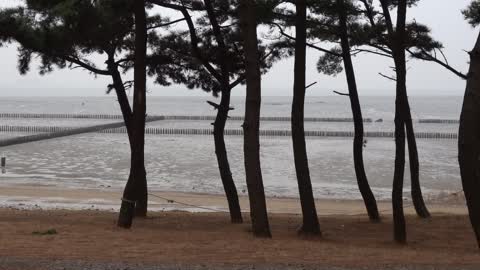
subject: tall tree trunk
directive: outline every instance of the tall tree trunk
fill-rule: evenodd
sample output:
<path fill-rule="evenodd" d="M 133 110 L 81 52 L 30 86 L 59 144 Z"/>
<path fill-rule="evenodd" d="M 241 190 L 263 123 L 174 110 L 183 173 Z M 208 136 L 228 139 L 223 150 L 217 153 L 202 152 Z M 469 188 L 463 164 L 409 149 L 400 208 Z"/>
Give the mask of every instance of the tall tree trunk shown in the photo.
<path fill-rule="evenodd" d="M 247 88 L 246 92 L 245 119 L 243 124 L 244 134 L 244 158 L 246 174 L 246 180 L 248 189 L 250 205 L 250 213 L 252 221 L 252 227 L 254 235 L 261 237 L 271 237 L 264 190 L 260 161 L 260 150 L 259 131 L 260 119 L 261 97 L 261 85 L 260 56 L 258 51 L 257 28 L 255 5 L 254 0 L 243 0 L 240 5 L 242 31 L 244 46 Z"/>
<path fill-rule="evenodd" d="M 394 224 L 394 238 L 399 243 L 406 243 L 406 228 L 403 207 L 403 187 L 405 164 L 405 127 L 407 103 L 408 101 L 406 91 L 406 66 L 405 43 L 407 0 L 399 0 L 397 14 L 397 27 L 393 39 L 392 50 L 395 63 L 396 77 L 396 84 L 395 129 L 396 151 L 394 177 L 393 182 L 392 201 Z"/>
<path fill-rule="evenodd" d="M 410 167 L 411 177 L 411 193 L 412 199 L 417 215 L 423 218 L 429 218 L 430 214 L 426 206 L 424 201 L 420 184 L 419 163 L 418 153 L 416 141 L 409 103 L 407 98 L 404 105 L 405 109 L 406 116 L 405 123 L 407 136 L 409 156 Z"/>
<path fill-rule="evenodd" d="M 226 195 L 229 207 L 231 220 L 232 223 L 243 223 L 237 191 L 230 168 L 224 137 L 224 132 L 229 110 L 230 98 L 230 89 L 225 89 L 222 93 L 220 105 L 218 106 L 218 110 L 215 122 L 214 123 L 214 129 L 213 136 L 214 134 L 215 151 L 219 168 L 221 178 Z"/>
<path fill-rule="evenodd" d="M 402 97 L 397 94 L 395 106 L 395 144 L 396 148 L 395 157 L 395 161 L 392 196 L 392 203 L 394 223 L 394 237 L 397 242 L 402 243 L 406 243 L 406 228 L 403 207 L 403 185 L 405 165 L 405 130 L 402 109 Z"/>
<path fill-rule="evenodd" d="M 114 62 L 112 57 L 109 57 L 108 64 L 108 68 L 112 78 L 114 87 L 120 107 L 127 131 L 131 153 L 132 153 L 133 149 L 133 113 L 131 109 L 122 78 L 117 66 Z M 147 185 L 146 172 L 144 167 L 145 174 L 144 172 L 144 177 L 138 181 L 142 183 L 139 187 L 145 189 L 139 192 L 140 196 L 138 200 L 135 205 L 135 216 L 142 217 L 146 217 L 147 213 L 148 205 L 148 196 Z M 133 178 L 130 173 L 128 179 Z"/>
<path fill-rule="evenodd" d="M 227 64 L 228 58 L 226 46 L 223 37 L 213 6 L 210 0 L 206 0 L 204 1 L 207 12 L 218 46 L 218 51 L 220 62 L 222 95 L 215 123 L 214 124 L 214 133 L 215 149 L 222 182 L 224 187 L 229 207 L 230 215 L 232 223 L 242 223 L 243 221 L 237 191 L 230 168 L 224 139 L 224 131 L 230 108 L 230 89 L 229 84 L 230 72 Z"/>
<path fill-rule="evenodd" d="M 469 212 L 470 220 L 476 236 L 477 242 L 480 248 L 480 154 L 480 34 L 474 47 L 470 54 L 470 65 L 460 121 L 458 146 L 459 152 L 459 162 L 463 188 Z"/>
<path fill-rule="evenodd" d="M 407 0 L 398 0 L 396 29 L 394 29 L 390 12 L 391 1 L 387 0 L 380 0 L 381 5 L 385 20 L 388 33 L 389 44 L 395 64 L 396 78 L 396 91 L 395 114 L 395 144 L 396 148 L 395 159 L 395 165 L 393 181 L 392 202 L 394 225 L 394 237 L 395 241 L 402 244 L 406 243 L 406 228 L 403 207 L 403 185 L 405 169 L 405 128 L 406 110 L 408 102 L 406 91 L 406 61 L 405 48 Z"/>
<path fill-rule="evenodd" d="M 354 122 L 354 131 L 353 154 L 355 171 L 360 192 L 363 198 L 370 220 L 378 222 L 380 218 L 377 205 L 376 200 L 368 182 L 365 170 L 363 158 L 363 149 L 364 133 L 363 118 L 359 99 L 355 74 L 350 51 L 350 47 L 347 26 L 347 17 L 344 0 L 337 0 L 340 14 L 340 29 L 342 53 L 345 70 L 349 92 L 349 95 Z"/>
<path fill-rule="evenodd" d="M 126 228 L 131 228 L 135 204 L 143 196 L 148 195 L 142 193 L 147 190 L 146 183 L 141 179 L 146 179 L 146 175 L 144 167 L 144 153 L 145 131 L 146 99 L 146 42 L 147 38 L 145 6 L 144 0 L 135 0 L 134 6 L 135 12 L 135 42 L 134 87 L 133 116 L 133 148 L 131 162 L 131 176 L 125 188 L 118 220 L 118 226 Z"/>
<path fill-rule="evenodd" d="M 294 89 L 293 98 L 291 119 L 294 160 L 299 190 L 303 219 L 303 224 L 298 233 L 313 234 L 320 234 L 320 226 L 318 220 L 311 182 L 306 147 L 304 127 L 304 104 L 305 100 L 306 62 L 306 0 L 298 0 L 296 3 L 296 32 L 295 53 L 294 76 Z"/>

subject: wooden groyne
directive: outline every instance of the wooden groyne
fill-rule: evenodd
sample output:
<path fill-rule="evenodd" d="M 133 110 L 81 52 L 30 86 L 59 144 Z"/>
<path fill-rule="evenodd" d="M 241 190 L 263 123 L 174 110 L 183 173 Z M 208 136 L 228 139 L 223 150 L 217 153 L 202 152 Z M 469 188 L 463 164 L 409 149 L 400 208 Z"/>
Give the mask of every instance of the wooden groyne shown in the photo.
<path fill-rule="evenodd" d="M 24 119 L 103 119 L 107 120 L 118 119 L 123 119 L 122 115 L 99 114 L 50 114 L 42 113 L 38 114 L 34 113 L 0 113 L 0 118 Z"/>
<path fill-rule="evenodd" d="M 102 119 L 107 120 L 118 119 L 122 119 L 122 115 L 102 114 L 50 114 L 16 113 L 0 113 L 0 118 L 21 119 Z M 204 116 L 184 115 L 170 115 L 168 116 L 150 116 L 160 120 L 170 120 L 213 121 L 215 120 L 215 116 L 210 116 L 202 115 Z M 305 120 L 307 122 L 353 122 L 353 118 L 332 118 L 306 117 Z M 266 116 L 268 117 L 261 117 L 260 121 L 281 121 L 290 122 L 292 118 L 288 117 Z M 244 121 L 244 116 L 230 116 L 229 119 L 235 121 Z M 372 119 L 366 118 L 363 122 L 372 122 Z"/>
<path fill-rule="evenodd" d="M 101 132 L 104 130 L 112 129 L 114 130 L 125 126 L 125 122 L 119 122 L 99 125 L 84 127 L 76 128 L 78 127 L 69 127 L 47 126 L 0 126 L 0 132 L 10 132 L 33 133 L 41 133 L 37 134 L 17 137 L 3 140 L 0 140 L 0 147 L 26 143 L 31 142 L 39 141 L 56 138 L 82 134 L 84 133 Z M 147 122 L 163 120 L 163 117 L 147 117 Z M 122 128 L 122 133 L 126 133 L 126 128 Z"/>
<path fill-rule="evenodd" d="M 0 113 L 0 118 L 21 119 L 101 119 L 106 120 L 123 119 L 122 115 L 106 114 L 71 114 L 27 113 Z M 164 116 L 150 116 L 162 120 L 175 120 L 198 121 L 215 121 L 215 116 L 202 115 L 198 116 L 192 115 L 166 115 Z M 327 117 L 305 117 L 305 122 L 353 122 L 353 118 Z M 419 119 L 415 121 L 424 124 L 458 124 L 460 120 L 454 119 Z M 260 118 L 261 121 L 267 121 L 290 122 L 291 118 L 289 117 L 275 116 L 265 116 Z M 244 121 L 244 116 L 230 116 L 229 119 L 235 121 Z M 369 123 L 375 122 L 370 118 L 364 118 L 364 122 Z M 384 120 L 378 119 L 382 122 Z"/>
<path fill-rule="evenodd" d="M 420 118 L 419 123 L 430 124 L 459 124 L 459 120 L 455 119 L 421 119 Z"/>
<path fill-rule="evenodd" d="M 89 127 L 76 128 L 60 127 L 27 127 L 5 126 L 0 127 L 0 131 L 29 132 L 46 132 L 44 133 L 38 134 L 7 139 L 5 140 L 0 140 L 0 147 L 8 146 L 25 143 L 39 141 L 56 138 L 80 134 L 85 133 L 93 132 L 97 132 L 106 129 L 116 128 L 124 126 L 124 122 L 123 122 L 109 124 L 93 126 Z"/>
<path fill-rule="evenodd" d="M 165 120 L 187 120 L 208 121 L 214 121 L 216 116 L 165 116 Z M 305 122 L 353 122 L 353 118 L 327 118 L 309 117 L 305 117 Z M 269 116 L 264 117 L 260 117 L 260 121 L 268 121 L 287 122 L 291 122 L 291 117 Z M 244 121 L 244 116 L 229 116 L 229 120 L 236 121 Z M 372 122 L 372 119 L 366 117 L 363 121 L 368 123 Z"/>
<path fill-rule="evenodd" d="M 22 140 L 22 138 L 29 140 L 32 138 L 52 138 L 91 132 L 111 134 L 116 134 L 127 133 L 126 129 L 122 123 L 102 125 L 97 126 L 81 128 L 50 126 L 0 126 L 0 132 L 13 132 L 36 133 L 47 133 L 19 138 L 9 140 Z M 212 135 L 213 129 L 174 128 L 146 128 L 145 133 L 149 135 Z M 305 137 L 341 137 L 350 138 L 354 136 L 354 131 L 305 131 Z M 417 132 L 416 137 L 420 139 L 456 139 L 458 134 L 454 133 L 421 132 Z M 260 136 L 269 137 L 291 137 L 291 130 L 260 130 Z M 384 131 L 376 132 L 365 132 L 365 137 L 376 138 L 394 138 L 394 132 Z M 243 136 L 243 129 L 227 129 L 224 134 L 228 136 Z"/>
<path fill-rule="evenodd" d="M 6 125 L 0 126 L 0 132 L 37 133 L 32 135 L 24 136 L 2 140 L 0 138 L 0 147 L 61 137 L 93 132 L 100 133 L 127 133 L 123 121 L 120 122 L 84 127 L 38 126 L 16 126 Z M 42 114 L 8 113 L 0 113 L 0 118 L 25 119 L 38 119 L 42 118 L 49 119 L 122 119 L 122 115 L 94 114 Z M 146 134 L 151 135 L 212 135 L 213 129 L 175 128 L 159 128 L 151 127 L 146 129 Z M 185 120 L 202 121 L 215 121 L 215 116 L 148 116 L 146 121 L 149 122 L 162 120 L 181 121 Z M 305 137 L 337 137 L 350 138 L 354 136 L 354 131 L 305 131 Z M 417 132 L 416 137 L 420 139 L 457 139 L 458 135 L 454 133 L 430 132 Z M 291 130 L 260 130 L 260 136 L 265 137 L 291 137 Z M 349 118 L 311 118 L 305 118 L 305 122 L 352 122 L 353 120 Z M 382 131 L 376 132 L 366 132 L 364 137 L 371 138 L 394 138 L 394 132 Z M 458 120 L 438 119 L 420 119 L 419 123 L 426 123 L 457 124 Z M 243 130 L 239 129 L 227 129 L 224 135 L 231 136 L 243 136 Z M 290 117 L 261 117 L 261 121 L 290 121 Z M 230 120 L 239 121 L 243 121 L 244 118 L 239 116 L 232 116 Z M 372 122 L 372 120 L 367 118 L 364 122 Z"/>

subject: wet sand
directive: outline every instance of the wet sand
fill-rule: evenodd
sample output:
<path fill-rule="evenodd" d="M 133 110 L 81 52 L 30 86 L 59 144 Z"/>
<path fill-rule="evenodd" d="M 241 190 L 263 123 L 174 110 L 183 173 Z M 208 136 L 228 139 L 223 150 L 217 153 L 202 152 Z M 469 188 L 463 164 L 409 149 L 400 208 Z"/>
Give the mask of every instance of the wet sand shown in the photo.
<path fill-rule="evenodd" d="M 52 187 L 25 185 L 0 187 L 0 198 L 9 203 L 0 203 L 0 207 L 11 207 L 21 209 L 63 209 L 80 210 L 84 209 L 117 211 L 123 191 L 110 188 L 88 189 L 64 189 Z M 179 210 L 194 212 L 212 212 L 207 209 L 228 212 L 228 205 L 225 197 L 221 195 L 216 195 L 197 193 L 168 192 L 150 191 L 149 200 L 149 209 L 154 211 Z M 363 202 L 358 200 L 347 200 L 321 199 L 316 201 L 318 215 L 365 215 L 365 208 Z M 441 213 L 450 213 L 460 215 L 466 215 L 467 211 L 462 194 L 451 194 L 428 202 L 429 209 L 434 212 Z M 294 214 L 302 213 L 298 198 L 288 198 L 268 197 L 267 202 L 269 213 Z M 378 206 L 381 213 L 387 215 L 391 214 L 391 203 L 387 201 L 379 201 Z M 414 210 L 411 202 L 405 201 L 404 205 L 406 214 L 414 214 Z M 240 196 L 241 207 L 244 211 L 248 210 L 248 197 Z"/>

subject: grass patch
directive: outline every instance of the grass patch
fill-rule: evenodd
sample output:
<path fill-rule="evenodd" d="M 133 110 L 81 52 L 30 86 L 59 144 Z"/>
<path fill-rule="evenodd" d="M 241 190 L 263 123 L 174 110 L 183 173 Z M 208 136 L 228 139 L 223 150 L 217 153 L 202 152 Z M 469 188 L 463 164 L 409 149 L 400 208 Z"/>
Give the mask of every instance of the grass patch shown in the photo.
<path fill-rule="evenodd" d="M 59 232 L 56 231 L 56 229 L 49 229 L 45 231 L 35 231 L 31 233 L 34 235 L 55 235 Z"/>

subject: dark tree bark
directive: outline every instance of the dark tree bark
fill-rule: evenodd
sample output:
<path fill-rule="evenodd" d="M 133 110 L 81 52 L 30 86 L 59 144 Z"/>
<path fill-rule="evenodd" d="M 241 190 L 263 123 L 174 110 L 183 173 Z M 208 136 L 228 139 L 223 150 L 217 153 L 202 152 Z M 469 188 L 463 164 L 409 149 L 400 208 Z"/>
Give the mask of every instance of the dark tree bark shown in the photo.
<path fill-rule="evenodd" d="M 296 30 L 294 76 L 294 88 L 292 110 L 291 116 L 292 136 L 295 166 L 299 190 L 303 219 L 303 224 L 298 233 L 311 234 L 320 234 L 320 227 L 317 215 L 310 177 L 304 130 L 304 110 L 306 78 L 306 8 L 306 0 L 300 0 L 296 2 L 296 15 L 295 22 Z"/>
<path fill-rule="evenodd" d="M 214 134 L 215 150 L 221 178 L 228 202 L 231 220 L 232 223 L 242 223 L 243 220 L 236 187 L 232 175 L 229 164 L 227 152 L 224 137 L 224 131 L 230 108 L 230 87 L 229 83 L 230 73 L 228 69 L 227 60 L 228 56 L 226 47 L 221 30 L 216 17 L 213 6 L 210 0 L 204 0 L 207 12 L 218 46 L 218 51 L 220 62 L 220 70 L 222 94 L 220 103 L 214 125 Z"/>
<path fill-rule="evenodd" d="M 429 218 L 430 214 L 425 204 L 421 190 L 419 169 L 420 170 L 419 160 L 417 147 L 409 103 L 407 98 L 404 104 L 405 108 L 404 108 L 406 115 L 405 123 L 407 135 L 409 154 L 411 181 L 411 193 L 412 199 L 417 215 L 423 218 Z M 376 25 L 374 18 L 374 10 L 372 3 L 368 3 L 368 1 L 362 0 L 362 2 L 366 9 L 366 13 L 371 26 L 375 27 Z M 424 60 L 428 59 L 441 65 L 454 73 L 458 76 L 462 77 L 463 75 L 447 64 L 440 61 L 431 55 L 430 57 L 424 58 L 419 58 Z M 391 19 L 388 10 L 386 12 L 385 7 L 382 7 L 385 17 L 389 35 L 392 36 L 393 30 L 392 20 Z M 388 55 L 392 54 L 393 58 L 393 48 L 390 46 L 391 51 L 383 50 L 384 55 Z M 382 0 L 382 6 L 388 3 Z"/>
<path fill-rule="evenodd" d="M 410 167 L 411 179 L 411 194 L 414 207 L 418 216 L 424 218 L 429 218 L 430 214 L 426 206 L 424 201 L 420 184 L 419 173 L 420 168 L 416 141 L 409 103 L 407 98 L 404 105 L 405 109 L 404 110 L 406 115 L 405 123 L 408 145 Z"/>
<path fill-rule="evenodd" d="M 397 17 L 397 22 L 396 29 L 394 30 L 392 21 L 389 10 L 389 6 L 390 2 L 386 0 L 381 0 L 382 8 L 387 26 L 390 44 L 395 64 L 396 78 L 396 92 L 395 115 L 395 143 L 396 147 L 394 175 L 393 179 L 392 202 L 394 225 L 394 237 L 395 241 L 402 244 L 406 243 L 406 231 L 405 218 L 403 208 L 403 186 L 405 166 L 405 124 L 407 115 L 405 109 L 407 108 L 408 100 L 406 92 L 406 61 L 405 48 L 406 26 L 407 0 L 398 0 Z"/>
<path fill-rule="evenodd" d="M 135 209 L 134 209 L 136 202 L 141 198 L 149 195 L 143 193 L 147 191 L 146 182 L 141 181 L 146 178 L 144 164 L 145 121 L 146 109 L 146 39 L 147 41 L 146 18 L 144 0 L 135 0 L 134 8 L 135 10 L 135 52 L 134 75 L 134 90 L 133 113 L 133 148 L 131 160 L 131 176 L 128 181 L 124 191 L 118 222 L 118 226 L 126 228 L 131 227 Z"/>
<path fill-rule="evenodd" d="M 221 178 L 224 188 L 229 206 L 231 220 L 234 224 L 243 222 L 241 212 L 236 186 L 233 180 L 230 168 L 223 134 L 228 116 L 230 100 L 230 91 L 232 87 L 229 83 L 229 71 L 225 63 L 227 57 L 219 57 L 224 62 L 220 64 L 221 70 L 219 73 L 202 54 L 198 46 L 199 42 L 194 23 L 186 7 L 182 5 L 156 0 L 150 0 L 150 2 L 155 4 L 181 12 L 185 19 L 190 33 L 192 54 L 216 80 L 220 83 L 222 95 L 220 105 L 208 102 L 215 107 L 218 111 L 216 119 L 214 123 L 214 132 L 215 150 Z M 222 36 L 220 28 L 217 21 L 211 1 L 206 0 L 205 5 L 219 48 L 219 53 L 226 56 L 226 48 Z"/>
<path fill-rule="evenodd" d="M 110 55 L 107 62 L 109 71 L 113 80 L 113 84 L 120 107 L 127 131 L 131 153 L 133 152 L 133 114 L 122 78 L 117 66 L 114 61 L 113 56 L 114 55 Z M 140 196 L 138 200 L 135 205 L 135 216 L 140 217 L 146 217 L 148 208 L 148 191 L 146 190 L 147 186 L 146 172 L 144 167 L 145 174 L 144 172 L 145 177 L 138 182 L 143 183 L 139 186 L 146 189 L 140 192 Z M 130 173 L 128 179 L 133 178 Z"/>
<path fill-rule="evenodd" d="M 340 24 L 340 30 L 342 54 L 349 92 L 349 95 L 354 122 L 354 131 L 353 154 L 355 171 L 360 192 L 363 198 L 370 220 L 378 222 L 380 218 L 376 201 L 373 192 L 372 192 L 366 175 L 363 158 L 363 151 L 364 131 L 363 118 L 359 99 L 355 74 L 350 51 L 350 47 L 347 26 L 347 17 L 344 0 L 337 0 L 340 14 L 339 18 Z"/>
<path fill-rule="evenodd" d="M 403 187 L 405 164 L 405 128 L 407 100 L 406 87 L 406 72 L 405 37 L 405 31 L 407 4 L 407 0 L 400 0 L 398 5 L 397 22 L 396 32 L 394 36 L 393 55 L 395 63 L 396 77 L 396 93 L 397 97 L 396 104 L 395 127 L 396 152 L 392 199 L 394 223 L 394 238 L 399 243 L 406 243 L 406 228 L 403 207 Z"/>
<path fill-rule="evenodd" d="M 132 120 L 133 114 L 122 78 L 117 66 L 115 63 L 112 54 L 107 61 L 108 69 L 112 77 L 113 85 L 118 101 L 122 114 L 123 120 L 124 120 L 127 131 L 130 147 L 131 149 L 133 145 L 133 139 L 132 141 L 133 133 L 133 124 L 132 126 L 133 118 Z"/>
<path fill-rule="evenodd" d="M 396 149 L 395 156 L 395 161 L 392 196 L 392 203 L 394 223 L 394 238 L 399 243 L 406 243 L 406 229 L 403 205 L 403 186 L 405 166 L 405 139 L 404 116 L 402 112 L 403 98 L 397 95 L 395 106 L 395 145 Z M 397 85 L 397 93 L 399 87 Z"/>
<path fill-rule="evenodd" d="M 480 36 L 479 36 L 473 49 L 470 53 L 470 68 L 467 78 L 467 82 L 460 121 L 458 146 L 459 152 L 459 162 L 463 188 L 468 208 L 471 223 L 476 236 L 477 242 L 480 248 L 480 155 Z"/>
<path fill-rule="evenodd" d="M 228 202 L 231 220 L 232 223 L 242 223 L 243 221 L 236 187 L 232 175 L 228 159 L 224 136 L 224 132 L 229 110 L 230 98 L 230 90 L 227 89 L 222 92 L 221 100 L 215 121 L 213 124 L 214 128 L 213 135 L 214 135 L 215 151 L 219 168 L 221 178 Z"/>
<path fill-rule="evenodd" d="M 260 56 L 258 50 L 257 29 L 255 6 L 254 0 L 245 0 L 240 3 L 241 21 L 241 26 L 244 44 L 247 88 L 246 92 L 245 119 L 243 124 L 244 134 L 244 156 L 246 175 L 246 180 L 248 189 L 253 232 L 255 236 L 264 237 L 271 237 L 262 176 L 260 162 L 260 150 L 259 131 L 260 119 L 261 97 L 261 85 Z"/>

